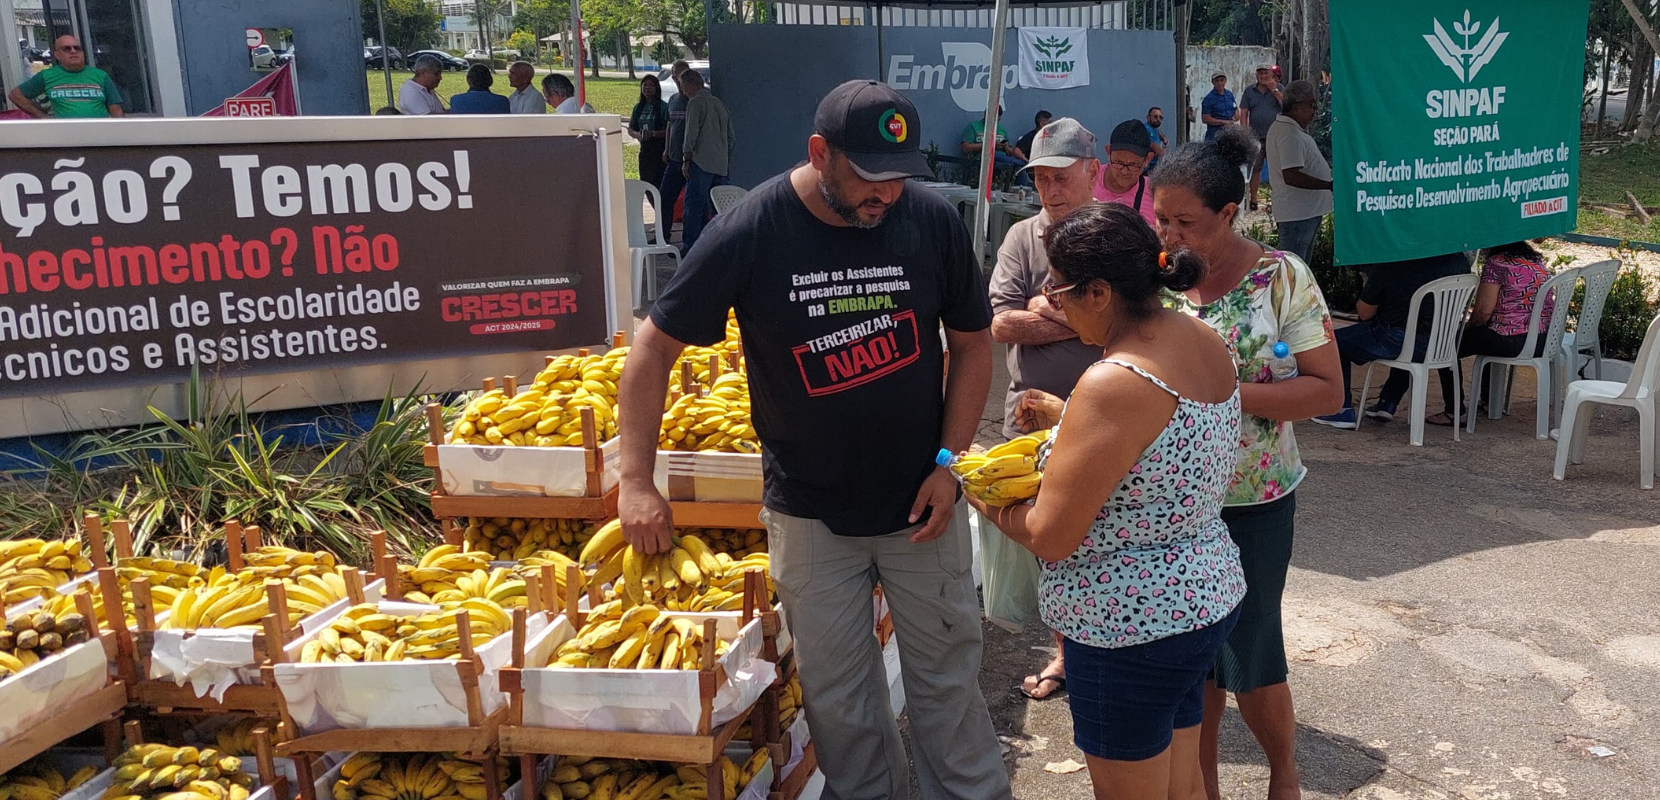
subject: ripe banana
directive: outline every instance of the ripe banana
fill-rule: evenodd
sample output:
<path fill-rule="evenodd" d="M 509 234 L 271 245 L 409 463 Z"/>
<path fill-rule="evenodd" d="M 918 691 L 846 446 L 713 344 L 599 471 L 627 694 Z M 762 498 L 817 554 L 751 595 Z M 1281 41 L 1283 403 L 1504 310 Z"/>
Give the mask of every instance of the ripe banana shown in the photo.
<path fill-rule="evenodd" d="M 664 614 L 658 606 L 647 604 L 635 605 L 622 612 L 619 604 L 614 601 L 595 608 L 577 635 L 558 647 L 546 666 L 559 669 L 584 668 L 641 669 L 697 669 L 703 640 L 700 628 L 687 619 Z M 717 656 L 727 652 L 731 645 L 723 640 L 716 643 Z"/>
<path fill-rule="evenodd" d="M 129 748 L 111 764 L 115 769 L 112 785 L 103 796 L 107 798 L 138 798 L 142 800 L 246 800 L 255 784 L 253 776 L 242 771 L 240 759 L 226 755 L 215 749 L 178 748 L 157 744 L 144 744 Z"/>
<path fill-rule="evenodd" d="M 378 606 L 366 603 L 354 606 L 321 630 L 302 647 L 300 663 L 348 663 L 448 658 L 460 652 L 460 636 L 455 611 L 464 610 L 468 613 L 472 646 L 478 647 L 511 630 L 511 617 L 502 605 L 482 596 L 438 603 L 442 611 L 405 616 L 381 613 Z"/>

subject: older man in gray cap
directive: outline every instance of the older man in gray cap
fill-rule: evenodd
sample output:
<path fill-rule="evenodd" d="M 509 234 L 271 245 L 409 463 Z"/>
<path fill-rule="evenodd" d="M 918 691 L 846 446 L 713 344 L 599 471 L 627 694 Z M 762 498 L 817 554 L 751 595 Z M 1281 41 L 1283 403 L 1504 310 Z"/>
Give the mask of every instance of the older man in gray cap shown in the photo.
<path fill-rule="evenodd" d="M 1011 382 L 1006 396 L 1004 434 L 1012 438 L 1037 427 L 1032 410 L 1025 401 L 1029 389 L 1066 398 L 1087 368 L 1101 357 L 1101 349 L 1082 343 L 1062 312 L 1045 301 L 1041 291 L 1050 281 L 1050 262 L 1042 242 L 1050 224 L 1095 201 L 1091 194 L 1101 167 L 1095 155 L 1096 138 L 1073 118 L 1059 118 L 1037 132 L 1032 144 L 1031 159 L 1023 170 L 1031 173 L 1043 207 L 1036 216 L 1014 224 L 1001 245 L 989 289 L 993 313 L 991 330 L 994 340 L 1007 344 L 1007 366 Z M 1029 698 L 1044 699 L 1065 687 L 1065 672 L 1057 634 L 1057 652 L 1052 662 L 1037 674 L 1026 677 L 1021 689 Z"/>

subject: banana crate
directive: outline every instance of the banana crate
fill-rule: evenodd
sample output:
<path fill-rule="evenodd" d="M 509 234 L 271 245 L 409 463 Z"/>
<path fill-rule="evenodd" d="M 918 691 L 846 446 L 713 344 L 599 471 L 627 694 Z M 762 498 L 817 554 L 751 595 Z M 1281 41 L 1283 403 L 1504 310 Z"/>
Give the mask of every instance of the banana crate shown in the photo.
<path fill-rule="evenodd" d="M 511 700 L 510 719 L 502 732 L 504 750 L 511 750 L 510 740 L 518 739 L 527 752 L 559 753 L 574 731 L 595 731 L 712 739 L 724 746 L 776 678 L 776 635 L 780 625 L 776 614 L 750 602 L 747 618 L 742 612 L 708 613 L 667 611 L 646 603 L 623 609 L 623 602 L 597 603 L 590 597 L 591 612 L 572 609 L 544 631 L 515 642 L 514 668 L 503 671 L 501 683 Z M 751 581 L 746 591 L 759 598 L 760 581 Z"/>
<path fill-rule="evenodd" d="M 72 609 L 56 614 L 39 608 L 8 613 L 0 637 L 0 709 L 0 771 L 13 766 L 65 738 L 88 728 L 118 712 L 125 702 L 125 684 L 112 680 L 111 664 L 118 661 L 119 649 L 115 633 L 100 628 L 90 590 L 76 592 Z"/>
<path fill-rule="evenodd" d="M 109 766 L 109 759 L 106 754 L 82 748 L 55 747 L 0 775 L 0 795 L 15 800 L 98 800 L 113 781 L 114 769 Z"/>
<path fill-rule="evenodd" d="M 369 734 L 370 729 L 472 729 L 493 742 L 493 725 L 506 705 L 506 696 L 498 688 L 497 673 L 511 661 L 513 622 L 501 608 L 483 608 L 484 600 L 469 599 L 455 612 L 447 612 L 436 605 L 380 600 L 370 609 L 354 608 L 315 628 L 288 643 L 272 668 L 273 678 L 284 699 L 287 711 L 298 732 L 313 741 L 285 742 L 283 747 L 296 750 L 362 749 L 375 746 L 374 741 L 343 735 L 353 733 Z M 350 658 L 353 646 L 342 639 L 340 627 L 396 633 L 407 625 L 415 629 L 395 641 L 382 635 L 398 650 L 377 653 L 384 660 L 323 663 L 307 649 L 333 644 Z M 557 623 L 551 614 L 539 610 L 539 604 L 523 615 L 525 628 L 532 636 Z M 322 738 L 330 731 L 340 731 L 342 737 Z M 348 741 L 361 743 L 356 747 L 334 746 Z"/>
<path fill-rule="evenodd" d="M 386 584 L 380 578 L 365 585 L 358 570 L 349 569 L 328 576 L 306 575 L 291 587 L 278 578 L 256 578 L 238 585 L 208 588 L 195 598 L 181 597 L 160 620 L 152 616 L 147 581 L 135 581 L 133 587 L 140 628 L 138 653 L 146 675 L 154 681 L 189 687 L 197 699 L 211 696 L 216 703 L 223 703 L 232 687 L 264 685 L 261 667 L 271 660 L 275 643 L 314 633 L 358 602 L 379 602 Z M 298 607 L 321 609 L 314 612 L 292 611 L 289 599 Z M 295 627 L 285 623 L 302 612 Z"/>

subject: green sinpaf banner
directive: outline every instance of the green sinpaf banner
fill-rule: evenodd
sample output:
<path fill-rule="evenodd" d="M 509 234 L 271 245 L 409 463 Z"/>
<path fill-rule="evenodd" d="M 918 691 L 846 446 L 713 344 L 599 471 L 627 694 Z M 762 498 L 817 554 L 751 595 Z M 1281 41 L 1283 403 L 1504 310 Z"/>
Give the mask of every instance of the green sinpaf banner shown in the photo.
<path fill-rule="evenodd" d="M 1579 121 L 1587 19 L 1586 0 L 1330 0 L 1336 254 L 1338 263 L 1386 262 L 1466 250 L 1573 230 L 1577 223 Z"/>

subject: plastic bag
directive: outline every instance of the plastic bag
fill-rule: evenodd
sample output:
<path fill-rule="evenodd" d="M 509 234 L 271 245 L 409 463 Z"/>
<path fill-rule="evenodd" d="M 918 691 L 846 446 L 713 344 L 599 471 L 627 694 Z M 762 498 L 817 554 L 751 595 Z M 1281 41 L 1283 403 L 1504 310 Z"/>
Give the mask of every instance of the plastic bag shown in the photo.
<path fill-rule="evenodd" d="M 985 516 L 977 514 L 979 537 L 983 574 L 983 599 L 985 615 L 990 621 L 1011 632 L 1019 632 L 1026 623 L 1039 618 L 1038 595 L 1041 567 L 1036 557 L 1028 550 L 1008 538 Z"/>

